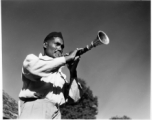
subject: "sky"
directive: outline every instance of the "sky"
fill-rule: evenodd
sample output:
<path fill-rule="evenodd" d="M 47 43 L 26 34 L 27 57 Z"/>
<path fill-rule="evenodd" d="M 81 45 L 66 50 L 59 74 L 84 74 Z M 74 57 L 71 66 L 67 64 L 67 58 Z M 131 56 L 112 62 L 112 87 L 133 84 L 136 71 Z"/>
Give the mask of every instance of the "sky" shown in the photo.
<path fill-rule="evenodd" d="M 2 24 L 2 84 L 4 90 L 15 99 L 18 100 L 18 95 L 22 87 L 21 72 L 23 61 L 27 55 L 32 53 L 38 56 L 40 52 L 43 53 L 43 48 L 42 44 L 44 39 L 50 32 L 57 31 L 62 33 L 65 43 L 64 53 L 68 52 L 75 49 L 84 47 L 96 38 L 98 31 L 101 30 L 107 34 L 110 40 L 110 45 L 101 45 L 82 55 L 77 69 L 78 73 L 78 77 L 84 79 L 92 91 L 94 95 L 98 97 L 98 112 L 97 119 L 108 119 L 114 116 L 121 116 L 126 115 L 133 119 L 150 119 L 150 39 L 150 1 L 111 1 L 91 0 L 79 1 L 69 0 L 27 0 L 20 1 L 18 0 L 2 0 L 1 6 L 2 6 L 1 20 Z"/>

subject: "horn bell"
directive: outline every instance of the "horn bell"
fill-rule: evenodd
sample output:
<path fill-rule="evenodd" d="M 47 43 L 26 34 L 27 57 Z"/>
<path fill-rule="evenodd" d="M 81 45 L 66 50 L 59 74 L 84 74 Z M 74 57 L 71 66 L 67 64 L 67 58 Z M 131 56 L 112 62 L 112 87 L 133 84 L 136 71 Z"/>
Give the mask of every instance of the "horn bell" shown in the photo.
<path fill-rule="evenodd" d="M 99 39 L 102 44 L 108 45 L 110 41 L 108 36 L 107 36 L 105 32 L 101 31 L 98 31 L 97 39 Z"/>

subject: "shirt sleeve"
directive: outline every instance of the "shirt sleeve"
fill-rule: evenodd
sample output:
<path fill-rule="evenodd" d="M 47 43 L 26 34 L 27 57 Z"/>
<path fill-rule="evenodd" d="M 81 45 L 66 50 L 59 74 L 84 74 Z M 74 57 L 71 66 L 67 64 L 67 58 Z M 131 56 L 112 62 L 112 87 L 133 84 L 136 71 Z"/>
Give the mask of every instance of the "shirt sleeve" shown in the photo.
<path fill-rule="evenodd" d="M 77 78 L 73 78 L 69 89 L 69 97 L 72 98 L 73 101 L 76 102 L 81 98 L 82 94 L 82 88 L 81 84 L 77 81 Z"/>
<path fill-rule="evenodd" d="M 66 63 L 66 61 L 64 57 L 60 57 L 52 59 L 53 60 L 48 60 L 46 61 L 41 59 L 33 54 L 29 54 L 31 55 L 28 55 L 25 59 L 23 63 L 23 67 L 22 72 L 25 77 L 31 78 L 32 81 L 34 76 L 34 78 L 35 78 L 48 76 L 50 72 L 51 71 L 52 71 L 59 68 L 60 67 Z"/>

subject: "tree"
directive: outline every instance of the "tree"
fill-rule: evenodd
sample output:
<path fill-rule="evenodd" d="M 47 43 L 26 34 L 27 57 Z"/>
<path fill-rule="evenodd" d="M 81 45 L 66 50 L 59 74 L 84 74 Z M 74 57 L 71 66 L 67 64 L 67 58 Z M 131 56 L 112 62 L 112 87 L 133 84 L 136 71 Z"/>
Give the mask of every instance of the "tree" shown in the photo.
<path fill-rule="evenodd" d="M 6 118 L 13 119 L 17 118 L 18 114 L 18 105 L 16 101 L 14 101 L 16 100 L 11 97 L 3 90 L 3 118 Z"/>
<path fill-rule="evenodd" d="M 116 116 L 109 119 L 112 120 L 130 120 L 132 119 L 125 115 L 122 117 Z"/>
<path fill-rule="evenodd" d="M 89 87 L 86 86 L 86 82 L 82 79 L 78 78 L 78 80 L 81 84 L 83 89 L 83 94 L 81 98 L 78 102 L 73 104 L 67 103 L 61 106 L 61 109 L 62 119 L 95 119 L 98 112 L 97 107 L 98 107 L 98 103 L 96 95 L 95 97 L 94 97 L 92 92 Z"/>

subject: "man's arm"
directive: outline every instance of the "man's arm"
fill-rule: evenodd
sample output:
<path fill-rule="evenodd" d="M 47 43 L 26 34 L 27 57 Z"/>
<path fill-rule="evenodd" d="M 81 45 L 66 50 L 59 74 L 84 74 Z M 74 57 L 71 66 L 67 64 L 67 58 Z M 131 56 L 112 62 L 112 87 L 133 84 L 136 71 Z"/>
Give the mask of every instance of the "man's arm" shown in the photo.
<path fill-rule="evenodd" d="M 78 82 L 77 77 L 71 77 L 71 78 L 70 82 L 71 80 L 70 84 L 69 93 L 69 97 L 72 98 L 74 102 L 76 102 L 81 98 L 82 94 L 82 87 L 80 83 Z"/>
<path fill-rule="evenodd" d="M 82 87 L 80 83 L 78 82 L 77 77 L 77 70 L 76 69 L 80 59 L 80 56 L 77 56 L 74 61 L 73 64 L 69 65 L 70 73 L 70 77 L 69 92 L 69 97 L 73 99 L 74 102 L 76 102 L 81 98 L 82 92 Z"/>
<path fill-rule="evenodd" d="M 36 79 L 42 77 L 48 76 L 50 73 L 52 71 L 59 68 L 60 67 L 74 60 L 75 56 L 76 56 L 77 50 L 74 51 L 69 55 L 68 56 L 55 58 L 51 60 L 45 61 L 40 59 L 36 56 L 33 54 L 28 55 L 24 61 L 23 63 L 23 67 L 22 72 L 24 76 L 31 80 L 34 80 L 36 77 Z"/>
<path fill-rule="evenodd" d="M 49 74 L 48 72 L 58 68 L 63 65 L 66 64 L 66 60 L 65 57 L 61 57 L 52 59 L 53 60 L 45 61 L 40 59 L 36 56 L 32 54 L 31 54 L 27 56 L 23 63 L 23 73 L 26 74 L 33 74 L 33 75 L 41 77 L 48 76 Z"/>

